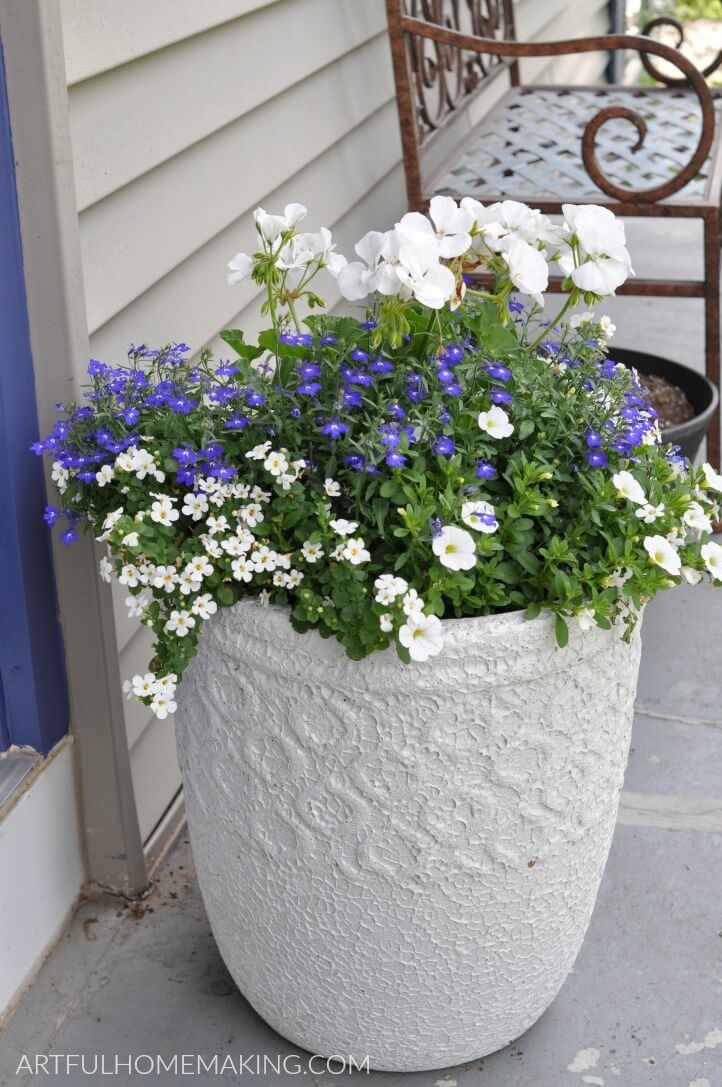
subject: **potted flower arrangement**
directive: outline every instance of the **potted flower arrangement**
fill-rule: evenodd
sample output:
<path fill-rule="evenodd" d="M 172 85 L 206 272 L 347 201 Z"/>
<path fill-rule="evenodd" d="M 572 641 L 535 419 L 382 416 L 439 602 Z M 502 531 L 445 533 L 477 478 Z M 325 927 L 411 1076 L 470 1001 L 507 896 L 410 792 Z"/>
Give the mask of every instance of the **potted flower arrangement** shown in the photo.
<path fill-rule="evenodd" d="M 564 320 L 568 310 L 612 294 L 632 270 L 621 225 L 606 208 L 568 206 L 562 228 L 525 206 L 436 197 L 427 216 L 409 213 L 391 231 L 367 233 L 350 264 L 336 253 L 330 231 L 301 232 L 305 208 L 290 204 L 281 216 L 255 212 L 259 248 L 229 262 L 230 283 L 250 276 L 264 290 L 271 327 L 250 345 L 239 330 L 222 334 L 233 355 L 214 364 L 208 349 L 193 358 L 185 345 L 131 348 L 128 366 L 92 361 L 85 404 L 69 407 L 35 451 L 49 454 L 62 503 L 45 511 L 71 543 L 83 521 L 107 548 L 100 575 L 126 586 L 129 610 L 156 633 L 153 661 L 127 686 L 161 718 L 175 711 L 190 831 L 204 900 L 221 952 L 244 994 L 274 1028 L 310 1050 L 370 1058 L 371 1067 L 402 1070 L 445 1066 L 487 1054 L 521 1034 L 547 1008 L 572 965 L 592 911 L 612 835 L 628 746 L 644 602 L 679 581 L 722 580 L 722 548 L 710 539 L 722 478 L 709 464 L 697 470 L 659 442 L 658 426 L 632 372 L 606 359 L 607 320 Z M 365 304 L 361 319 L 325 313 L 314 278 L 326 268 L 348 301 Z M 560 313 L 544 324 L 541 307 L 551 260 L 560 262 L 569 292 Z M 495 274 L 495 290 L 478 291 L 469 277 L 479 270 Z"/>

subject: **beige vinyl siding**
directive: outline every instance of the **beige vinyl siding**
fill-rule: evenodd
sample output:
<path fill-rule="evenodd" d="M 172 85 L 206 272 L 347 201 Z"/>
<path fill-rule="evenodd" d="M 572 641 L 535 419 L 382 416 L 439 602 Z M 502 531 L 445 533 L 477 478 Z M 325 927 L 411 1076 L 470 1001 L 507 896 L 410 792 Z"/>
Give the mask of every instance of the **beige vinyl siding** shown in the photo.
<path fill-rule="evenodd" d="M 405 198 L 384 0 L 76 0 L 60 0 L 87 313 L 92 355 L 106 362 L 121 361 L 130 341 L 154 344 L 183 339 L 197 350 L 206 343 L 220 348 L 219 330 L 241 325 L 251 335 L 260 325 L 260 300 L 254 284 L 225 285 L 225 264 L 234 253 L 254 246 L 250 213 L 259 203 L 274 210 L 295 199 L 309 205 L 309 228 L 330 225 L 344 253 L 369 227 L 389 225 L 404 211 Z M 157 722 L 141 704 L 127 703 L 126 728 L 142 834 L 147 839 L 179 787 L 171 722 Z M 519 36 L 561 37 L 604 30 L 605 4 L 595 0 L 583 5 L 566 0 L 519 0 Z M 150 638 L 126 613 L 123 587 L 113 589 L 122 676 L 145 670 Z M 534 78 L 551 76 L 595 78 L 601 69 L 587 58 L 586 66 L 536 63 Z M 334 282 L 323 284 L 328 304 L 339 302 Z"/>

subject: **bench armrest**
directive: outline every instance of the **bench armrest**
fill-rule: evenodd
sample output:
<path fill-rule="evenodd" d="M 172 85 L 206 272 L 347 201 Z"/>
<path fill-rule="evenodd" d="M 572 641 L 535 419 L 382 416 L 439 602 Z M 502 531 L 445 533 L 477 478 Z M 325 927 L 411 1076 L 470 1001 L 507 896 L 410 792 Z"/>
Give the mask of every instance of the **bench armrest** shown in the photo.
<path fill-rule="evenodd" d="M 627 49 L 638 52 L 641 58 L 651 54 L 666 59 L 684 74 L 679 84 L 691 88 L 699 100 L 702 116 L 702 125 L 698 143 L 687 165 L 669 181 L 645 190 L 633 192 L 618 185 L 605 175 L 596 155 L 596 136 L 600 128 L 610 120 L 620 118 L 627 120 L 636 128 L 638 138 L 632 150 L 637 151 L 643 146 L 647 131 L 646 121 L 639 113 L 626 107 L 612 106 L 601 109 L 586 125 L 582 139 L 582 160 L 589 176 L 603 193 L 623 203 L 633 198 L 635 202 L 649 204 L 666 199 L 683 188 L 699 171 L 708 157 L 715 131 L 715 113 L 712 95 L 702 74 L 689 59 L 676 49 L 650 38 L 634 35 L 615 34 L 571 40 L 532 43 L 477 37 L 403 14 L 400 21 L 402 30 L 407 34 L 427 39 L 450 48 L 474 53 L 517 58 L 552 56 Z"/>
<path fill-rule="evenodd" d="M 677 38 L 676 49 L 680 48 L 684 41 L 684 27 L 678 20 L 669 16 L 660 16 L 652 19 L 646 23 L 639 33 L 646 37 L 651 37 L 651 32 L 659 27 L 668 26 L 677 31 Z M 649 54 L 645 52 L 640 52 L 640 61 L 649 75 L 659 82 L 668 86 L 683 87 L 688 85 L 688 80 L 684 78 L 671 76 L 660 72 L 651 60 Z M 706 79 L 715 72 L 722 63 L 722 50 L 720 50 L 712 61 L 699 72 Z"/>

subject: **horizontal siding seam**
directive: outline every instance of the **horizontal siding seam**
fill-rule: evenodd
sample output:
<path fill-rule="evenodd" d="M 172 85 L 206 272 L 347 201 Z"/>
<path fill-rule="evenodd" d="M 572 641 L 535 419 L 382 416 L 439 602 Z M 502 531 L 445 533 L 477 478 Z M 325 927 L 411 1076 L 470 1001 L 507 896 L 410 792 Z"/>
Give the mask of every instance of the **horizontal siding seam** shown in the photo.
<path fill-rule="evenodd" d="M 108 315 L 96 326 L 89 325 L 89 335 L 95 335 L 108 324 L 136 302 L 140 298 L 151 291 L 175 271 L 189 261 L 208 244 L 230 229 L 233 225 L 251 214 L 252 210 L 250 206 L 233 219 L 211 234 L 179 261 L 163 275 L 148 285 L 137 295 Z M 375 109 L 345 133 L 341 139 L 326 147 L 320 152 L 297 167 L 293 176 L 308 168 L 350 137 L 360 128 L 388 109 L 391 104 L 395 105 L 395 96 L 391 96 Z"/>

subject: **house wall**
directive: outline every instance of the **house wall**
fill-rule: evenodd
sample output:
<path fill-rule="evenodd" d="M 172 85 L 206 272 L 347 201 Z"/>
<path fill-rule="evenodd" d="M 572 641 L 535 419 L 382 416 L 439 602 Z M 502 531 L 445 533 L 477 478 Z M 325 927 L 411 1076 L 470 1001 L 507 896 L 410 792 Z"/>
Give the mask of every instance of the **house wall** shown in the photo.
<path fill-rule="evenodd" d="M 249 212 L 259 203 L 273 210 L 294 199 L 309 205 L 309 223 L 331 225 L 344 251 L 370 226 L 390 225 L 405 208 L 395 99 L 383 0 L 152 0 L 60 0 L 88 330 L 92 356 L 107 362 L 122 360 L 130 341 L 155 344 L 182 339 L 197 348 L 209 342 L 217 346 L 219 329 L 241 325 L 251 332 L 258 326 L 260 302 L 252 282 L 230 289 L 225 284 L 225 263 L 235 252 L 253 247 Z M 147 839 L 179 785 L 171 721 L 153 721 L 144 706 L 132 702 L 126 709 L 126 730 L 142 835 Z M 519 38 L 561 38 L 607 30 L 608 4 L 602 0 L 517 0 Z M 602 75 L 604 56 L 524 62 L 525 78 L 589 82 Z M 147 658 L 148 633 L 126 618 L 122 589 L 116 593 L 116 631 L 122 676 L 141 670 Z M 327 302 L 336 303 L 335 284 L 328 283 Z"/>

